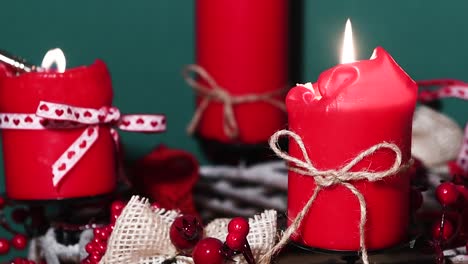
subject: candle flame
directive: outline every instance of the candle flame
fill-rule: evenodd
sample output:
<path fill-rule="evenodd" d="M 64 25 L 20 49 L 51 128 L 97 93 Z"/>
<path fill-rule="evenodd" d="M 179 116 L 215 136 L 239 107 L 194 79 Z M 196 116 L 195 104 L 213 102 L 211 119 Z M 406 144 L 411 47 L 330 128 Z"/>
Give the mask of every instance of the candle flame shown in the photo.
<path fill-rule="evenodd" d="M 355 61 L 355 54 L 353 40 L 352 32 L 352 28 L 350 19 L 348 19 L 346 23 L 344 35 L 343 45 L 342 50 L 341 59 L 341 63 L 350 63 Z"/>
<path fill-rule="evenodd" d="M 48 51 L 43 58 L 41 66 L 46 70 L 50 70 L 54 64 L 57 71 L 58 72 L 62 73 L 65 71 L 66 67 L 66 60 L 65 56 L 63 52 L 60 48 L 56 48 Z"/>

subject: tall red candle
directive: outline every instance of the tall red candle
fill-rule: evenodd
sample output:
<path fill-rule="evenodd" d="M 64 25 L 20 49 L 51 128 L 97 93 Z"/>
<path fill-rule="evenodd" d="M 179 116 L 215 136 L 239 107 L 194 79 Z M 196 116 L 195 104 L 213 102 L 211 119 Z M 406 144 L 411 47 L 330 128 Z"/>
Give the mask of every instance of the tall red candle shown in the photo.
<path fill-rule="evenodd" d="M 6 190 L 8 196 L 15 199 L 55 199 L 90 196 L 111 192 L 115 186 L 115 166 L 114 143 L 108 126 L 99 126 L 99 136 L 90 149 L 64 178 L 58 186 L 53 186 L 51 166 L 64 151 L 85 131 L 86 127 L 66 129 L 19 130 L 15 129 L 6 129 L 2 131 L 3 150 Z M 113 96 L 110 75 L 104 62 L 98 60 L 94 64 L 67 70 L 63 73 L 53 72 L 35 72 L 22 74 L 17 76 L 9 72 L 3 66 L 0 72 L 0 113 L 21 113 L 28 114 L 35 113 L 41 100 L 81 107 L 98 109 L 104 106 L 111 106 Z"/>
<path fill-rule="evenodd" d="M 266 93 L 286 88 L 288 80 L 288 58 L 287 54 L 288 24 L 288 0 L 254 0 L 196 0 L 196 58 L 197 64 L 205 69 L 225 91 L 234 96 Z M 284 127 L 286 115 L 281 109 L 264 102 L 241 103 L 234 106 L 234 115 L 239 128 L 237 138 L 231 138 L 223 131 L 223 105 L 219 102 L 211 102 L 203 114 L 197 128 L 197 133 L 205 138 L 227 143 L 232 142 L 238 142 L 253 144 L 267 141 L 271 134 L 275 131 Z M 199 104 L 201 99 L 199 95 L 197 102 Z"/>
<path fill-rule="evenodd" d="M 386 142 L 396 144 L 401 151 L 403 163 L 407 163 L 411 157 L 411 137 L 412 119 L 417 97 L 417 87 L 414 81 L 404 72 L 384 49 L 377 47 L 372 59 L 351 63 L 341 64 L 322 73 L 316 83 L 296 86 L 289 93 L 286 100 L 289 122 L 289 129 L 301 137 L 311 160 L 315 167 L 320 170 L 339 169 L 363 151 L 379 143 Z M 342 185 L 337 185 L 321 190 L 293 239 L 308 246 L 336 250 L 360 250 L 359 235 L 360 207 L 355 195 Z M 409 219 L 409 176 L 403 172 L 372 183 L 365 180 L 351 182 L 365 197 L 367 212 L 365 242 L 368 249 L 380 249 L 396 245 L 407 238 Z M 288 181 L 288 218 L 293 220 L 310 198 L 316 186 L 314 178 L 290 171 Z M 351 171 L 382 171 L 390 167 L 395 159 L 395 154 L 386 149 L 381 149 L 357 164 Z M 292 140 L 288 151 L 291 156 L 302 159 L 302 152 Z"/>

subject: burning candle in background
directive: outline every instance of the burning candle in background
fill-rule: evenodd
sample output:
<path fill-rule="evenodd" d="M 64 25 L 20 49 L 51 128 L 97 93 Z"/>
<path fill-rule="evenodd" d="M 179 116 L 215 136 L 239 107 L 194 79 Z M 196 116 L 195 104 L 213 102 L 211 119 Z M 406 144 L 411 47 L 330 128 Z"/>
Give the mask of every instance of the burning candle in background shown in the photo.
<path fill-rule="evenodd" d="M 348 54 L 352 49 L 352 45 L 351 26 L 348 21 L 345 36 L 346 44 L 343 48 L 342 63 L 322 73 L 317 82 L 296 86 L 288 93 L 286 101 L 289 120 L 289 129 L 301 137 L 311 161 L 318 170 L 335 170 L 341 168 L 363 151 L 379 143 L 386 142 L 395 144 L 401 151 L 402 163 L 407 164 L 411 157 L 411 139 L 412 119 L 417 97 L 417 87 L 414 81 L 406 74 L 383 48 L 379 47 L 375 49 L 371 59 L 354 62 L 354 55 Z M 360 204 L 355 195 L 342 185 L 335 185 L 320 192 L 307 213 L 294 237 L 297 242 L 313 247 L 335 250 L 360 250 Z M 396 245 L 407 238 L 409 221 L 409 199 L 410 181 L 406 173 L 402 172 L 375 182 L 364 180 L 351 182 L 364 197 L 366 204 L 367 220 L 365 224 L 365 243 L 368 249 L 380 249 Z M 314 178 L 290 171 L 288 179 L 288 219 L 294 219 L 310 198 L 316 186 Z M 395 162 L 395 154 L 387 149 L 378 149 L 375 153 L 359 162 L 350 171 L 385 171 Z M 298 145 L 294 141 L 290 141 L 289 155 L 302 160 L 304 155 Z"/>
<path fill-rule="evenodd" d="M 65 70 L 65 58 L 61 50 L 53 50 L 46 55 L 43 62 L 43 66 L 48 67 L 56 63 L 56 70 L 48 70 L 32 71 L 20 74 L 16 74 L 0 63 L 0 113 L 14 113 L 2 115 L 2 125 L 13 129 L 3 129 L 2 134 L 6 191 L 8 196 L 15 199 L 25 199 L 29 200 L 66 198 L 90 196 L 111 192 L 115 186 L 115 167 L 114 142 L 108 126 L 99 126 L 99 135 L 93 145 L 56 187 L 52 180 L 52 165 L 88 127 L 82 126 L 71 129 L 45 129 L 41 127 L 46 123 L 37 124 L 32 115 L 36 112 L 41 101 L 46 101 L 82 107 L 98 109 L 104 106 L 111 106 L 113 94 L 110 75 L 104 62 L 97 60 L 92 65 L 79 67 Z M 24 124 L 35 129 L 14 129 Z M 67 155 L 71 158 L 79 153 L 70 151 Z"/>

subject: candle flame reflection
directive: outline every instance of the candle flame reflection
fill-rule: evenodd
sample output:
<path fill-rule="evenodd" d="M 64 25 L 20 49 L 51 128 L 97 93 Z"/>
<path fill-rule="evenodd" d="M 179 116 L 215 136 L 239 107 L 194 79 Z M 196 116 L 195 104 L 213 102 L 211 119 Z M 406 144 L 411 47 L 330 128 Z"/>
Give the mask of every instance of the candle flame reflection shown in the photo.
<path fill-rule="evenodd" d="M 50 70 L 55 64 L 56 71 L 62 73 L 65 71 L 66 67 L 66 60 L 65 56 L 63 52 L 60 48 L 56 48 L 48 51 L 43 58 L 41 66 L 46 70 Z"/>
<path fill-rule="evenodd" d="M 341 58 L 341 63 L 350 63 L 355 61 L 355 54 L 353 40 L 352 32 L 352 28 L 350 19 L 348 19 L 346 23 L 343 42 Z"/>

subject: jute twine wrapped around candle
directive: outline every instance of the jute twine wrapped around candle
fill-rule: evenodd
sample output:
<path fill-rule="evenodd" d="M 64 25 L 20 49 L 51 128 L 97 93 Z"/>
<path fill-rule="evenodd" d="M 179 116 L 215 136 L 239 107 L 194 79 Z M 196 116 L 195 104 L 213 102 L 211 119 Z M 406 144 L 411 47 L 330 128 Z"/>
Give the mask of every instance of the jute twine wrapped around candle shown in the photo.
<path fill-rule="evenodd" d="M 360 219 L 359 226 L 360 246 L 362 254 L 362 260 L 364 264 L 369 264 L 367 249 L 365 243 L 365 231 L 364 227 L 367 219 L 367 215 L 366 202 L 364 197 L 354 185 L 350 181 L 367 180 L 371 182 L 378 181 L 384 178 L 408 169 L 411 164 L 411 160 L 408 164 L 402 165 L 402 155 L 400 149 L 394 144 L 384 142 L 375 145 L 357 155 L 355 158 L 338 170 L 327 170 L 321 171 L 314 167 L 308 155 L 304 144 L 300 136 L 291 131 L 285 130 L 281 130 L 272 135 L 269 143 L 272 150 L 281 158 L 290 163 L 289 170 L 305 176 L 313 177 L 315 181 L 316 187 L 312 195 L 303 208 L 285 231 L 281 239 L 264 257 L 269 259 L 281 250 L 287 243 L 292 235 L 297 231 L 306 215 L 320 191 L 332 186 L 341 185 L 349 189 L 355 195 L 359 202 L 360 208 Z M 392 166 L 387 170 L 378 172 L 368 171 L 350 171 L 353 167 L 365 158 L 373 154 L 380 149 L 388 149 L 395 153 L 395 160 Z M 278 144 L 278 139 L 283 136 L 287 136 L 292 138 L 298 145 L 303 155 L 303 160 L 293 157 L 281 150 Z"/>
<path fill-rule="evenodd" d="M 270 92 L 254 94 L 236 95 L 236 96 L 229 93 L 225 88 L 221 87 L 209 73 L 202 67 L 198 65 L 188 65 L 183 70 L 183 76 L 188 85 L 193 88 L 198 95 L 202 97 L 202 101 L 196 109 L 194 114 L 187 128 L 187 131 L 190 135 L 194 133 L 199 123 L 204 112 L 211 101 L 223 103 L 223 129 L 225 134 L 231 139 L 237 138 L 239 134 L 239 128 L 234 113 L 234 106 L 238 104 L 257 102 L 264 102 L 272 105 L 286 112 L 285 104 L 282 101 L 274 98 L 279 95 L 284 94 L 285 90 L 281 89 Z M 202 82 L 195 79 L 192 74 L 199 77 Z"/>
<path fill-rule="evenodd" d="M 119 264 L 123 263 L 142 264 L 194 264 L 193 259 L 189 256 L 180 255 L 178 251 L 171 242 L 169 232 L 172 223 L 180 214 L 176 211 L 169 211 L 164 209 L 152 208 L 147 199 L 133 196 L 130 200 L 117 220 L 114 228 L 108 242 L 106 253 L 101 259 L 100 264 Z M 275 210 L 265 210 L 264 212 L 249 219 L 250 231 L 247 238 L 253 253 L 254 257 L 257 261 L 267 252 L 271 249 L 276 240 L 277 222 L 277 215 Z M 230 219 L 224 218 L 212 220 L 204 229 L 204 237 L 213 237 L 225 241 L 228 231 L 228 226 Z M 234 256 L 234 263 L 243 264 L 247 264 L 242 254 Z"/>

